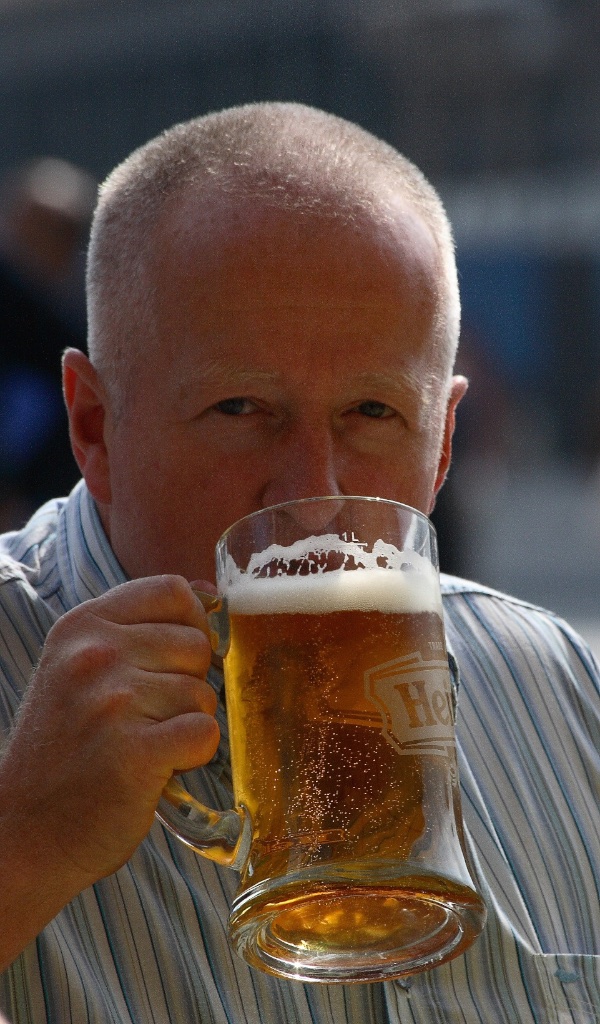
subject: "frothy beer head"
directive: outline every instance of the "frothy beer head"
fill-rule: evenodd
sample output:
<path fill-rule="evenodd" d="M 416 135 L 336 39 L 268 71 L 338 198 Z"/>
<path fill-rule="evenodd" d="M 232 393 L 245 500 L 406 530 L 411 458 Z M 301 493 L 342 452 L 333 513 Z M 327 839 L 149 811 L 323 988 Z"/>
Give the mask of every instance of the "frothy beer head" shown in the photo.
<path fill-rule="evenodd" d="M 388 614 L 429 612 L 442 615 L 437 573 L 429 560 L 413 552 L 403 552 L 379 541 L 369 553 L 357 544 L 334 537 L 308 538 L 285 549 L 275 544 L 253 557 L 245 574 L 232 563 L 228 566 L 227 584 L 223 587 L 231 614 L 319 614 L 343 611 L 381 612 Z M 333 554 L 343 563 L 332 570 L 330 561 Z"/>

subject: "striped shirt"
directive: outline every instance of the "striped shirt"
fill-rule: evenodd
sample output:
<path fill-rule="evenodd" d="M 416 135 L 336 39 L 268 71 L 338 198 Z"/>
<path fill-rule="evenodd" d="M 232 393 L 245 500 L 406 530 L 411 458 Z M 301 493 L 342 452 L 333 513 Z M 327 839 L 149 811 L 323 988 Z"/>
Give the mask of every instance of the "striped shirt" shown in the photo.
<path fill-rule="evenodd" d="M 250 968 L 230 950 L 225 926 L 236 886 L 236 874 L 197 857 L 156 823 L 125 867 L 78 895 L 0 977 L 0 1008 L 14 1024 L 200 1024 L 504 1024 L 597 1024 L 600 1020 L 600 669 L 585 644 L 558 617 L 470 582 L 443 577 L 447 637 L 461 672 L 457 730 L 466 836 L 477 880 L 488 906 L 488 926 L 474 945 L 458 959 L 408 980 L 362 985 L 323 985 L 281 981 Z M 9 728 L 52 621 L 68 609 L 125 581 L 85 487 L 79 484 L 69 499 L 48 503 L 23 530 L 0 539 L 0 726 Z M 217 711 L 223 739 L 212 763 L 185 779 L 203 801 L 224 808 L 232 803 L 226 720 L 221 703 Z"/>

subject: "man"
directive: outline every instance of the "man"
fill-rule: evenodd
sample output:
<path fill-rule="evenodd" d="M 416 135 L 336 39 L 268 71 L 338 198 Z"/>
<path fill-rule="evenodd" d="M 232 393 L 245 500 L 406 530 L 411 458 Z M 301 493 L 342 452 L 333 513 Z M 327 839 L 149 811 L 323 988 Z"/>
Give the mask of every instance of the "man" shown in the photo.
<path fill-rule="evenodd" d="M 455 410 L 467 383 L 451 373 L 458 332 L 458 292 L 450 232 L 439 199 L 417 171 L 393 150 L 352 125 L 299 105 L 266 104 L 233 109 L 175 128 L 139 151 L 114 172 L 101 192 L 89 254 L 89 358 L 72 349 L 64 357 L 64 383 L 73 447 L 84 481 L 67 500 L 46 506 L 22 532 L 5 538 L 2 574 L 2 714 L 7 727 L 17 717 L 0 765 L 0 947 L 2 1007 L 13 1021 L 151 1021 L 278 1022 L 587 1021 L 600 1011 L 597 977 L 600 942 L 598 838 L 598 668 L 580 640 L 552 616 L 458 579 L 445 581 L 448 637 L 461 671 L 458 731 L 467 837 L 490 917 L 486 933 L 465 955 L 410 982 L 351 986 L 301 985 L 252 971 L 228 949 L 225 926 L 236 875 L 197 858 L 153 819 L 162 788 L 174 772 L 189 772 L 190 785 L 211 805 L 229 806 L 232 798 L 220 675 L 211 666 L 206 617 L 189 584 L 213 582 L 213 549 L 222 530 L 246 513 L 287 499 L 325 494 L 379 494 L 430 512 L 449 465 Z"/>

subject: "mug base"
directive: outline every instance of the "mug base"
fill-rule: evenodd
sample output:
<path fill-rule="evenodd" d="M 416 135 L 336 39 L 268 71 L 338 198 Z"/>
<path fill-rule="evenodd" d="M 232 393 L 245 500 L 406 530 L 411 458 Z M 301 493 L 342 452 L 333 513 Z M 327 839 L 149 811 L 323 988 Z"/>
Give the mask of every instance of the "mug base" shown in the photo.
<path fill-rule="evenodd" d="M 234 908 L 230 925 L 231 940 L 236 951 L 253 966 L 278 976 L 312 982 L 366 982 L 409 975 L 438 965 L 462 953 L 479 934 L 485 921 L 485 909 L 479 897 L 462 885 L 448 884 L 438 892 L 405 885 L 310 884 L 305 882 L 285 886 L 284 891 L 266 892 L 258 899 L 255 891 Z"/>

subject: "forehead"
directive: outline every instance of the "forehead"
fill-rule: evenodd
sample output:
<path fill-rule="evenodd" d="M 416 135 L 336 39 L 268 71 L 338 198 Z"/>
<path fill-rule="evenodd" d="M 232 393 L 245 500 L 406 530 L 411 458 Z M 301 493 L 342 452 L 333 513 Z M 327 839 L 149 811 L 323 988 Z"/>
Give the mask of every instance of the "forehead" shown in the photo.
<path fill-rule="evenodd" d="M 271 286 L 274 276 L 287 285 L 286 271 L 292 267 L 299 288 L 317 274 L 319 279 L 324 271 L 334 276 L 340 284 L 359 259 L 363 278 L 370 280 L 382 274 L 382 287 L 394 287 L 393 275 L 419 278 L 420 287 L 438 289 L 440 261 L 436 242 L 430 229 L 413 206 L 399 194 L 384 194 L 376 203 L 372 196 L 356 199 L 325 196 L 285 196 L 281 199 L 206 190 L 196 191 L 189 189 L 165 205 L 157 224 L 155 254 L 162 266 L 188 273 L 200 285 L 200 273 L 215 278 L 235 265 L 238 270 L 252 273 L 257 283 L 262 276 Z M 297 274 L 299 261 L 303 272 Z"/>
<path fill-rule="evenodd" d="M 427 347 L 430 357 L 440 301 L 440 262 L 435 237 L 415 210 L 398 196 L 378 209 L 286 208 L 248 199 L 217 196 L 208 201 L 191 193 L 166 207 L 157 227 L 150 294 L 159 341 L 171 359 L 179 359 L 187 347 L 202 359 L 202 347 L 216 347 L 224 336 L 246 332 L 248 346 L 263 338 L 291 347 L 335 339 L 397 334 L 414 348 Z"/>

